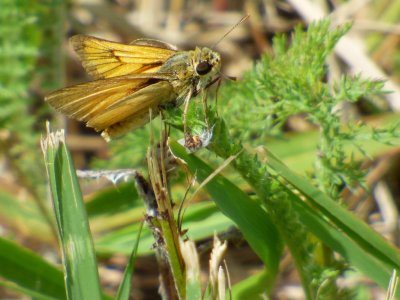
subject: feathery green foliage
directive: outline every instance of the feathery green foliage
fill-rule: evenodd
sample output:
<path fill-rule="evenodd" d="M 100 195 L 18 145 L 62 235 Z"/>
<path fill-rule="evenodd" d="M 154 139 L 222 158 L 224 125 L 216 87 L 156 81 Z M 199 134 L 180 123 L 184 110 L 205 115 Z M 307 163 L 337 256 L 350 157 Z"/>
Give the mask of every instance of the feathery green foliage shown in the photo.
<path fill-rule="evenodd" d="M 310 24 L 306 33 L 298 26 L 291 38 L 290 47 L 287 49 L 288 39 L 282 35 L 274 39 L 274 56 L 264 55 L 251 71 L 247 72 L 240 84 L 230 83 L 221 91 L 221 98 L 226 101 L 229 112 L 224 114 L 234 136 L 240 137 L 242 141 L 256 145 L 264 144 L 265 138 L 281 136 L 283 126 L 290 116 L 298 114 L 305 114 L 307 120 L 319 128 L 320 136 L 314 166 L 314 174 L 316 183 L 319 188 L 334 198 L 338 198 L 338 192 L 344 184 L 349 187 L 360 184 L 363 174 L 360 170 L 357 162 L 352 159 L 344 150 L 344 146 L 348 143 L 353 143 L 356 147 L 358 141 L 368 139 L 376 139 L 382 142 L 381 135 L 376 135 L 373 131 L 367 136 L 362 132 L 364 125 L 350 122 L 347 128 L 342 124 L 340 106 L 343 101 L 354 102 L 362 97 L 384 93 L 382 82 L 362 79 L 361 76 L 344 76 L 333 86 L 325 79 L 329 71 L 326 67 L 326 60 L 333 50 L 334 46 L 338 41 L 350 28 L 348 24 L 332 30 L 328 21 Z M 386 131 L 391 137 L 398 136 L 399 132 L 391 131 Z"/>
<path fill-rule="evenodd" d="M 240 144 L 245 142 L 256 146 L 265 144 L 266 138 L 281 137 L 283 126 L 291 115 L 304 114 L 307 120 L 319 129 L 319 141 L 317 146 L 312 179 L 319 189 L 334 199 L 339 199 L 339 193 L 343 186 L 352 187 L 362 185 L 364 175 L 359 166 L 359 162 L 354 160 L 351 154 L 345 151 L 345 145 L 352 143 L 356 150 L 363 151 L 357 143 L 366 139 L 385 142 L 399 136 L 399 130 L 393 127 L 385 130 L 370 129 L 366 134 L 364 125 L 350 123 L 346 128 L 341 121 L 341 112 L 338 108 L 343 101 L 355 102 L 362 96 L 382 94 L 382 82 L 365 80 L 358 76 L 351 77 L 345 76 L 333 87 L 325 79 L 327 74 L 326 61 L 339 39 L 351 28 L 349 24 L 331 30 L 329 21 L 322 21 L 311 24 L 306 33 L 299 27 L 294 31 L 289 48 L 287 38 L 281 36 L 274 39 L 274 56 L 265 55 L 245 76 L 239 83 L 229 83 L 220 91 L 225 110 L 226 123 L 221 122 L 216 130 L 214 142 L 210 148 L 220 156 L 227 157 L 241 148 Z M 280 177 L 275 175 L 273 170 L 267 170 L 257 157 L 252 158 L 243 152 L 234 163 L 235 167 L 255 190 L 270 214 L 294 258 L 308 298 L 313 298 L 317 295 L 328 295 L 332 300 L 341 295 L 347 295 L 347 291 L 339 291 L 335 285 L 335 278 L 340 275 L 345 268 L 333 258 L 332 252 L 326 247 L 312 241 L 292 209 Z M 238 140 L 236 146 L 232 145 L 232 136 Z M 324 259 L 318 258 L 317 253 L 323 253 Z M 227 133 L 228 128 L 231 134 Z"/>

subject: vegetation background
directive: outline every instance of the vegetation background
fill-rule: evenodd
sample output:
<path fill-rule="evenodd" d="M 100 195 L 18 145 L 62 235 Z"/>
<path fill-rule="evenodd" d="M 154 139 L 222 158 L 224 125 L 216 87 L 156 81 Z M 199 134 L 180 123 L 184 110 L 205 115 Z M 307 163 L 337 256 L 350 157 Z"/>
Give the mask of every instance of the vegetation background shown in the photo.
<path fill-rule="evenodd" d="M 145 157 L 149 141 L 149 127 L 144 128 L 108 144 L 95 132 L 54 112 L 43 101 L 44 96 L 55 89 L 89 80 L 68 43 L 68 37 L 81 33 L 125 43 L 141 37 L 156 38 L 176 45 L 181 49 L 192 49 L 197 46 L 212 46 L 246 13 L 251 17 L 222 40 L 214 49 L 222 54 L 224 75 L 238 77 L 238 83 L 224 80 L 218 94 L 218 110 L 230 132 L 227 136 L 223 128 L 216 135 L 221 141 L 194 154 L 215 169 L 243 147 L 248 156 L 241 156 L 221 173 L 247 197 L 266 211 L 277 228 L 276 245 L 271 245 L 274 237 L 258 242 L 276 250 L 276 256 L 265 258 L 254 240 L 260 238 L 256 232 L 252 239 L 248 232 L 254 227 L 243 228 L 224 201 L 237 202 L 234 187 L 221 191 L 221 186 L 196 194 L 186 211 L 183 228 L 188 229 L 187 236 L 199 246 L 203 282 L 207 281 L 207 267 L 214 231 L 229 242 L 226 258 L 235 298 L 258 297 L 268 289 L 274 299 L 383 299 L 388 293 L 390 272 L 400 266 L 398 258 L 399 150 L 398 112 L 400 108 L 399 67 L 400 2 L 395 0 L 365 1 L 288 0 L 208 1 L 103 0 L 49 1 L 0 0 L 0 148 L 1 152 L 0 203 L 1 240 L 0 247 L 1 283 L 0 298 L 22 298 L 21 293 L 36 297 L 59 297 L 58 291 L 63 290 L 62 275 L 46 265 L 44 260 L 58 266 L 61 262 L 55 223 L 48 190 L 45 166 L 40 148 L 40 137 L 45 134 L 45 121 L 50 119 L 53 128 L 66 128 L 68 144 L 76 169 L 134 169 L 146 173 L 147 166 Z M 145 210 L 132 181 L 99 179 L 81 182 L 98 261 L 102 289 L 105 294 L 114 294 L 121 281 Z M 138 251 L 131 295 L 132 299 L 158 299 L 158 269 L 152 246 L 154 241 L 150 231 L 144 230 Z M 352 217 L 318 203 L 311 186 L 355 213 L 388 241 L 375 239 L 368 230 L 352 231 Z M 181 172 L 173 179 L 172 198 L 180 203 L 188 186 L 187 175 Z M 321 222 L 326 219 L 333 228 L 345 234 L 324 240 L 328 231 L 317 234 L 311 228 L 325 228 Z M 309 200 L 311 211 L 292 204 L 299 193 Z M 182 153 L 191 168 L 207 169 L 191 157 Z M 350 253 L 354 241 L 361 249 L 359 253 Z M 307 185 L 292 175 L 292 171 L 307 179 Z M 325 17 L 331 20 L 327 23 L 310 23 Z M 274 156 L 282 160 L 291 170 L 287 171 Z M 309 31 L 309 36 L 303 35 L 298 25 Z M 171 135 L 178 139 L 181 134 L 177 131 Z M 45 260 L 31 256 L 32 251 Z M 284 34 L 288 39 L 275 39 Z M 223 144 L 227 139 L 233 146 Z M 374 248 L 373 242 L 383 247 Z"/>

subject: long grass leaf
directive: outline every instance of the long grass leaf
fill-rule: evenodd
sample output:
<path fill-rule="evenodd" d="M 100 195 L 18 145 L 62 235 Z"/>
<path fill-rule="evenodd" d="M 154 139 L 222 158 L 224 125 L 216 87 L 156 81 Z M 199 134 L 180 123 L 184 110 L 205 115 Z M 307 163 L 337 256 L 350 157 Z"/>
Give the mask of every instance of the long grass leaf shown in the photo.
<path fill-rule="evenodd" d="M 65 291 L 62 272 L 39 256 L 31 251 L 21 246 L 6 240 L 0 237 L 0 276 L 3 278 L 16 284 L 21 291 L 31 295 L 36 294 L 45 297 L 61 299 L 65 299 Z"/>
<path fill-rule="evenodd" d="M 63 263 L 66 275 L 65 280 L 68 299 L 102 299 L 95 254 L 86 213 L 79 184 L 70 154 L 65 143 L 65 139 L 63 131 L 53 133 L 49 133 L 45 139 L 42 139 L 42 144 L 51 191 L 54 209 L 56 217 L 58 232 L 62 250 L 63 258 Z"/>
<path fill-rule="evenodd" d="M 232 220 L 235 222 L 252 248 L 266 265 L 270 273 L 271 279 L 276 275 L 282 250 L 282 243 L 276 228 L 267 214 L 262 208 L 245 193 L 235 185 L 221 175 L 217 175 L 204 187 L 211 196 L 221 211 Z M 214 170 L 204 162 L 195 156 L 187 153 L 182 146 L 175 142 L 170 142 L 170 146 L 174 154 L 186 162 L 191 173 L 196 175 L 197 179 L 201 182 L 207 178 Z"/>
<path fill-rule="evenodd" d="M 129 295 L 131 288 L 131 281 L 132 275 L 134 271 L 134 266 L 136 259 L 140 238 L 143 226 L 143 222 L 142 222 L 138 231 L 134 247 L 130 256 L 128 264 L 126 267 L 123 278 L 118 290 L 116 298 L 114 298 L 118 300 L 129 299 Z"/>
<path fill-rule="evenodd" d="M 375 280 L 383 287 L 386 287 L 393 269 L 400 269 L 400 253 L 393 247 L 381 236 L 351 213 L 314 187 L 304 178 L 294 173 L 269 151 L 268 154 L 267 164 L 277 172 L 282 178 L 299 191 L 307 198 L 307 203 L 293 193 L 291 198 L 302 222 L 309 230 L 329 245 L 336 251 L 345 257 L 368 276 Z"/>

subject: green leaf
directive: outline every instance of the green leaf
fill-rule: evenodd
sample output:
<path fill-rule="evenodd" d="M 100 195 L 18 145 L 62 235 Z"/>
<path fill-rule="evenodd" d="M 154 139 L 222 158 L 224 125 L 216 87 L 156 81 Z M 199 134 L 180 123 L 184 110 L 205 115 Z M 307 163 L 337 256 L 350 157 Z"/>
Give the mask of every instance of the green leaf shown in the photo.
<path fill-rule="evenodd" d="M 2 286 L 8 289 L 9 290 L 16 292 L 20 294 L 29 296 L 33 299 L 44 300 L 55 300 L 60 298 L 48 297 L 48 296 L 34 291 L 29 289 L 24 288 L 13 283 L 0 280 L 0 286 Z"/>
<path fill-rule="evenodd" d="M 65 144 L 65 138 L 62 130 L 55 133 L 48 133 L 47 138 L 42 140 L 42 148 L 44 153 L 47 171 L 49 179 L 53 203 L 61 245 L 63 257 L 63 263 L 66 275 L 65 277 L 68 299 L 102 299 L 94 249 L 84 204 L 82 198 L 79 184 L 70 154 Z"/>
<path fill-rule="evenodd" d="M 304 201 L 293 193 L 289 193 L 293 202 L 293 206 L 298 214 L 303 224 L 314 234 L 357 267 L 384 288 L 387 286 L 393 269 L 400 269 L 400 255 L 398 251 L 390 245 L 377 233 L 351 213 L 314 187 L 304 178 L 294 173 L 269 151 L 267 151 L 267 164 L 272 168 L 283 178 L 306 197 L 308 201 Z"/>
<path fill-rule="evenodd" d="M 313 130 L 305 132 L 290 133 L 283 135 L 281 139 L 272 139 L 264 140 L 260 143 L 268 145 L 268 149 L 273 153 L 279 153 L 279 158 L 293 170 L 300 173 L 304 173 L 312 170 L 313 165 L 315 158 L 315 154 L 318 142 L 319 134 L 318 130 Z M 359 141 L 360 147 L 372 157 L 382 154 L 393 149 L 393 144 L 397 145 L 400 144 L 400 139 L 392 137 L 390 139 L 391 145 L 378 142 L 371 139 L 370 134 L 368 134 L 369 128 L 389 128 L 394 127 L 398 128 L 397 124 L 400 117 L 398 113 L 387 113 L 382 115 L 371 117 L 366 120 L 362 120 L 368 125 L 360 131 L 360 134 L 365 134 L 368 138 Z M 344 147 L 347 157 L 354 154 L 355 159 L 360 160 L 365 159 L 365 154 L 355 150 L 353 146 L 349 143 L 345 143 Z M 263 159 L 262 154 L 259 158 Z"/>
<path fill-rule="evenodd" d="M 109 215 L 128 210 L 132 208 L 132 202 L 138 202 L 139 204 L 137 192 L 132 182 L 129 182 L 103 190 L 99 192 L 86 204 L 86 208 L 89 218 L 95 217 L 106 214 Z"/>
<path fill-rule="evenodd" d="M 235 222 L 252 248 L 257 254 L 268 268 L 270 279 L 274 278 L 277 272 L 280 258 L 282 251 L 282 243 L 276 228 L 265 211 L 244 192 L 221 175 L 216 175 L 210 182 L 205 185 L 205 189 L 212 197 L 219 209 L 228 217 Z M 191 173 L 196 175 L 199 182 L 204 181 L 213 171 L 213 169 L 194 155 L 189 155 L 182 146 L 171 140 L 170 145 L 173 154 L 186 162 Z"/>
<path fill-rule="evenodd" d="M 47 297 L 61 299 L 65 299 L 65 290 L 62 272 L 39 256 L 31 251 L 25 248 L 4 239 L 0 237 L 0 260 L 1 264 L 0 271 L 0 276 L 5 279 L 13 282 L 18 285 L 17 289 L 29 295 L 38 294 Z M 1 285 L 7 285 L 5 283 Z"/>
<path fill-rule="evenodd" d="M 213 202 L 209 201 L 210 202 L 203 202 L 190 205 L 185 212 L 183 222 L 183 229 L 190 229 L 186 234 L 190 240 L 197 240 L 207 238 L 211 236 L 215 233 L 220 233 L 228 230 L 228 229 L 235 224 L 218 210 Z M 139 226 L 138 224 L 134 224 L 109 233 L 100 237 L 96 241 L 96 249 L 98 253 L 106 254 L 115 253 L 119 253 L 130 254 L 134 241 L 132 237 L 138 232 Z M 151 247 L 154 243 L 154 237 L 147 228 L 144 228 L 141 236 L 141 240 L 138 251 L 138 255 L 147 255 L 153 252 Z M 207 223 L 207 227 L 203 225 Z M 141 215 L 143 217 L 143 211 Z"/>
<path fill-rule="evenodd" d="M 342 255 L 347 260 L 355 266 L 362 272 L 377 282 L 381 287 L 385 288 L 388 284 L 393 268 L 394 267 L 384 263 L 379 256 L 372 255 L 356 242 L 348 236 L 344 234 L 334 226 L 327 221 L 306 204 L 299 199 L 294 199 L 298 197 L 292 194 L 293 205 L 302 223 L 311 231 L 333 249 Z"/>
<path fill-rule="evenodd" d="M 54 241 L 54 237 L 48 224 L 35 203 L 32 198 L 25 199 L 22 201 L 15 195 L 0 189 L 0 218 L 4 226 L 9 226 L 16 229 L 17 232 L 22 232 L 31 238 L 42 242 L 46 244 L 52 244 Z"/>
<path fill-rule="evenodd" d="M 265 292 L 265 282 L 268 276 L 266 271 L 261 271 L 237 283 L 232 287 L 232 291 L 233 299 L 247 299 L 260 300 L 265 299 L 265 295 L 262 294 Z"/>
<path fill-rule="evenodd" d="M 138 231 L 134 247 L 125 270 L 123 278 L 118 290 L 116 298 L 118 300 L 129 299 L 129 292 L 130 294 L 132 280 L 131 280 L 133 272 L 134 272 L 134 266 L 136 259 L 140 238 L 143 226 L 143 222 L 141 222 L 140 227 Z"/>

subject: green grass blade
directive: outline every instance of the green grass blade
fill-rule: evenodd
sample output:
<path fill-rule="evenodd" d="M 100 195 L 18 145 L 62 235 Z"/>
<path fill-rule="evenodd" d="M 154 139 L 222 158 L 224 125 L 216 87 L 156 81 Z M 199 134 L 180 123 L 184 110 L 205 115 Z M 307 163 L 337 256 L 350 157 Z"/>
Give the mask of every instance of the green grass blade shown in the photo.
<path fill-rule="evenodd" d="M 193 241 L 207 238 L 211 236 L 215 233 L 220 234 L 218 233 L 226 232 L 230 227 L 234 226 L 234 223 L 219 211 L 213 202 L 208 201 L 193 204 L 189 206 L 185 212 L 183 220 L 183 229 L 190 229 L 186 234 Z M 96 246 L 97 252 L 102 254 L 121 253 L 128 255 L 131 253 L 134 242 L 133 236 L 137 235 L 138 229 L 139 228 L 138 224 L 133 224 L 113 231 L 102 236 L 96 240 Z M 154 243 L 154 238 L 150 231 L 146 228 L 144 228 L 141 235 L 141 239 L 138 251 L 138 255 L 147 255 L 153 252 L 152 247 Z M 144 211 L 141 211 L 141 216 L 143 216 Z M 205 228 L 204 224 L 208 224 Z"/>
<path fill-rule="evenodd" d="M 302 174 L 308 171 L 312 171 L 315 158 L 315 152 L 317 147 L 319 136 L 319 131 L 317 129 L 311 131 L 290 133 L 286 134 L 280 139 L 271 139 L 263 141 L 260 144 L 268 145 L 268 149 L 273 153 L 279 153 L 279 159 L 289 166 L 290 166 L 290 169 Z M 376 116 L 370 117 L 362 121 L 369 125 L 361 133 L 367 134 L 369 128 L 389 128 L 395 126 L 399 123 L 399 113 L 386 113 Z M 400 138 L 393 138 L 390 140 L 391 144 L 385 144 L 370 139 L 362 140 L 358 143 L 363 150 L 368 153 L 371 157 L 375 157 L 393 149 L 395 145 L 400 145 Z M 355 160 L 365 160 L 365 154 L 355 150 L 354 146 L 350 143 L 346 143 L 344 146 L 347 156 L 354 155 Z"/>
<path fill-rule="evenodd" d="M 304 178 L 294 173 L 269 151 L 267 154 L 267 164 L 289 183 L 307 197 L 309 204 L 292 193 L 293 203 L 303 222 L 309 230 L 345 257 L 368 276 L 372 278 L 385 288 L 389 281 L 392 270 L 400 268 L 400 255 L 398 251 L 387 243 L 384 238 L 377 233 L 351 213 L 314 187 Z"/>
<path fill-rule="evenodd" d="M 235 222 L 252 248 L 262 260 L 267 267 L 272 279 L 276 275 L 282 251 L 282 243 L 276 228 L 265 211 L 244 192 L 221 175 L 216 175 L 210 182 L 206 184 L 205 189 L 211 196 L 221 211 L 232 220 Z M 176 156 L 182 159 L 186 162 L 191 173 L 196 175 L 199 182 L 204 181 L 214 170 L 200 159 L 193 155 L 187 153 L 182 146 L 175 142 L 170 142 L 171 149 Z"/>
<path fill-rule="evenodd" d="M 143 222 L 141 222 L 140 228 L 139 228 L 133 250 L 129 259 L 128 265 L 126 267 L 123 278 L 118 290 L 116 298 L 114 298 L 118 300 L 129 299 L 129 294 L 131 289 L 131 285 L 132 281 L 131 282 L 132 275 L 134 271 L 134 266 L 136 259 L 140 238 L 143 226 Z"/>
<path fill-rule="evenodd" d="M 101 294 L 95 254 L 85 209 L 83 202 L 79 184 L 70 154 L 65 144 L 65 138 L 63 132 L 49 133 L 46 138 L 42 140 L 42 148 L 44 153 L 47 172 L 49 179 L 58 232 L 62 249 L 64 269 L 66 274 L 65 278 L 68 299 L 102 299 Z"/>
<path fill-rule="evenodd" d="M 47 244 L 51 244 L 55 241 L 48 223 L 34 202 L 32 198 L 27 198 L 26 201 L 21 201 L 16 194 L 2 190 L 0 190 L 0 219 L 2 223 L 2 226 L 11 227 L 17 232 L 22 232 L 27 236 L 37 241 Z"/>
<path fill-rule="evenodd" d="M 333 249 L 339 253 L 353 265 L 376 282 L 382 287 L 385 288 L 389 281 L 392 270 L 392 266 L 386 264 L 376 256 L 372 255 L 366 251 L 356 242 L 339 230 L 318 214 L 310 207 L 299 199 L 294 199 L 297 195 L 292 195 L 293 206 L 296 211 L 301 222 L 311 231 L 317 236 Z"/>
<path fill-rule="evenodd" d="M 266 271 L 264 270 L 248 277 L 241 281 L 237 283 L 232 287 L 232 291 L 233 299 L 245 299 L 260 300 L 265 299 L 264 289 L 265 281 L 267 277 Z"/>
<path fill-rule="evenodd" d="M 33 291 L 34 290 L 24 288 L 13 283 L 0 280 L 0 286 L 1 286 L 7 289 L 18 293 L 24 295 L 26 295 L 36 300 L 57 300 L 61 298 L 50 297 L 46 295 Z"/>
<path fill-rule="evenodd" d="M 0 237 L 0 276 L 4 279 L 11 281 L 18 285 L 20 291 L 29 294 L 27 295 L 39 294 L 45 297 L 61 299 L 65 299 L 65 290 L 64 286 L 63 275 L 61 271 L 36 254 L 29 250 Z"/>
<path fill-rule="evenodd" d="M 113 186 L 106 189 L 100 191 L 93 196 L 90 201 L 86 203 L 86 210 L 89 218 L 97 217 L 103 215 L 111 215 L 126 211 L 127 210 L 132 209 L 133 205 L 139 206 L 143 206 L 142 202 L 139 198 L 135 187 L 133 182 L 126 183 L 122 183 L 117 186 Z"/>

